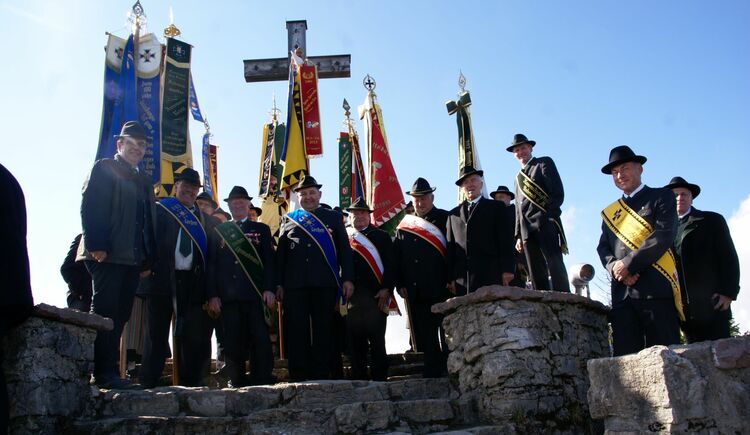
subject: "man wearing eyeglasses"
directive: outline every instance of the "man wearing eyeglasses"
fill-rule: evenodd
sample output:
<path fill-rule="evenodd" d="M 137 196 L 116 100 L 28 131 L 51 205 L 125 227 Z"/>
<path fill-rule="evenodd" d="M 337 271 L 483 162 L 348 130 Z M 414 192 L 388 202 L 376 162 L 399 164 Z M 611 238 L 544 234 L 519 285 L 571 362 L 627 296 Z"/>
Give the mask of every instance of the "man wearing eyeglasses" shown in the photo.
<path fill-rule="evenodd" d="M 129 382 L 119 377 L 117 364 L 120 336 L 131 312 L 139 276 L 148 274 L 155 247 L 153 220 L 155 200 L 150 180 L 138 167 L 145 154 L 147 142 L 145 130 L 138 121 L 127 121 L 117 137 L 117 152 L 114 158 L 101 159 L 95 163 L 83 187 L 81 210 L 83 237 L 79 250 L 79 258 L 83 259 L 93 279 L 92 312 L 113 319 L 114 327 L 111 331 L 99 331 L 95 340 L 94 363 L 94 381 L 99 387 L 109 389 L 122 389 L 132 387 Z"/>

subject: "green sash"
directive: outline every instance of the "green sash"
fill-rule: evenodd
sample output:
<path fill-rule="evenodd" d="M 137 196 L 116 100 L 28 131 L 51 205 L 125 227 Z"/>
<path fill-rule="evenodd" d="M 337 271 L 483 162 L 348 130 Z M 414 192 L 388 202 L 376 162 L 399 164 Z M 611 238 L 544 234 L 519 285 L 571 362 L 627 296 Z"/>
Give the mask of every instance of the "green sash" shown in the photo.
<path fill-rule="evenodd" d="M 229 221 L 216 226 L 215 229 L 229 249 L 235 257 L 258 295 L 260 299 L 265 321 L 267 325 L 271 325 L 272 318 L 270 310 L 264 302 L 262 293 L 260 289 L 263 281 L 263 263 L 253 244 L 246 237 L 235 221 Z"/>
<path fill-rule="evenodd" d="M 550 204 L 551 198 L 545 191 L 526 174 L 522 171 L 519 171 L 517 175 L 516 180 L 519 190 L 532 204 L 546 213 Z M 552 222 L 557 226 L 560 236 L 560 246 L 562 254 L 568 254 L 567 240 L 561 222 L 559 218 L 552 218 Z"/>

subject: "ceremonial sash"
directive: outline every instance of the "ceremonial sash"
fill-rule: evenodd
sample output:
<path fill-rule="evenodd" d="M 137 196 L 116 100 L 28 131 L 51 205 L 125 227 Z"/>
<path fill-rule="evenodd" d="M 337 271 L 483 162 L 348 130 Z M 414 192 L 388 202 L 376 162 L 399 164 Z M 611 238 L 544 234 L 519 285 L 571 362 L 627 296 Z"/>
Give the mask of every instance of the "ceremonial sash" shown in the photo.
<path fill-rule="evenodd" d="M 415 215 L 405 215 L 399 224 L 397 229 L 413 234 L 422 239 L 435 248 L 439 252 L 442 257 L 445 257 L 447 242 L 444 236 L 438 227 L 426 220 Z"/>
<path fill-rule="evenodd" d="M 369 266 L 376 278 L 379 284 L 383 283 L 384 266 L 379 252 L 376 247 L 368 237 L 359 231 L 351 227 L 347 227 L 347 232 L 349 236 L 349 243 L 352 250 L 361 256 Z"/>
<path fill-rule="evenodd" d="M 272 319 L 271 313 L 267 305 L 265 304 L 261 290 L 263 279 L 263 263 L 254 245 L 245 236 L 238 224 L 233 221 L 228 221 L 216 226 L 215 229 L 226 245 L 238 261 L 242 269 L 254 288 L 260 299 L 264 317 L 266 324 L 270 326 Z"/>
<path fill-rule="evenodd" d="M 516 181 L 520 191 L 533 205 L 547 213 L 550 203 L 550 196 L 523 171 L 519 171 L 516 178 Z M 562 225 L 559 218 L 552 218 L 552 222 L 557 226 L 560 236 L 560 246 L 563 254 L 568 254 L 567 240 Z"/>
<path fill-rule="evenodd" d="M 186 207 L 173 197 L 168 197 L 158 202 L 179 224 L 185 230 L 199 250 L 205 268 L 206 263 L 207 241 L 207 237 L 203 227 L 195 215 Z"/>
<path fill-rule="evenodd" d="M 334 242 L 332 237 L 323 223 L 312 213 L 307 212 L 303 209 L 299 209 L 288 213 L 287 214 L 291 221 L 303 230 L 316 244 L 321 251 L 336 281 L 338 287 L 340 290 L 342 284 L 340 279 L 339 270 Z"/>
<path fill-rule="evenodd" d="M 622 199 L 618 199 L 601 212 L 602 218 L 610 230 L 631 250 L 636 250 L 644 243 L 646 239 L 653 231 L 651 225 L 626 204 Z M 652 266 L 668 281 L 672 289 L 676 309 L 681 320 L 685 322 L 675 259 L 672 250 L 668 249 Z"/>

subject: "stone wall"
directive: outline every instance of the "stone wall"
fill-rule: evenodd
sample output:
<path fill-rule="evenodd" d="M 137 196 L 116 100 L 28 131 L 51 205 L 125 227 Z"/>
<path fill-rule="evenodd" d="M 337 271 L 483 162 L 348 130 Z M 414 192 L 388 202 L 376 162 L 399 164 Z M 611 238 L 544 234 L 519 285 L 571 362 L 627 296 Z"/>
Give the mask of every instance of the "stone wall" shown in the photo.
<path fill-rule="evenodd" d="M 646 349 L 634 355 L 593 360 L 588 363 L 591 385 L 588 395 L 591 413 L 594 417 L 603 419 L 607 433 L 642 432 L 728 434 L 748 433 L 750 429 L 750 335 L 716 341 L 669 347 L 657 346 Z"/>
<path fill-rule="evenodd" d="M 4 359 L 1 364 L 6 377 L 10 407 L 10 433 L 59 433 L 70 420 L 83 414 L 90 405 L 91 391 L 89 384 L 89 375 L 93 366 L 93 344 L 97 330 L 112 329 L 112 321 L 92 314 L 40 304 L 36 306 L 31 317 L 10 332 L 3 340 Z"/>

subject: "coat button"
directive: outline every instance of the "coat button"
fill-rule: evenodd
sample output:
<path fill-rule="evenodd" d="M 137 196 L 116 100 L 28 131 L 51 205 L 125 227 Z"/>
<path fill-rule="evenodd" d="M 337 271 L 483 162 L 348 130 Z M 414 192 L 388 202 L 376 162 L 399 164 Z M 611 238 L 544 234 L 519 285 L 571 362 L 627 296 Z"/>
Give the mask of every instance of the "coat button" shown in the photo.
<path fill-rule="evenodd" d="M 307 247 L 310 248 L 311 246 L 310 242 L 309 244 L 308 242 Z"/>
<path fill-rule="evenodd" d="M 237 262 L 235 259 L 234 264 L 238 264 L 238 260 Z"/>
<path fill-rule="evenodd" d="M 418 263 L 418 259 L 416 259 L 415 258 L 414 263 Z"/>

